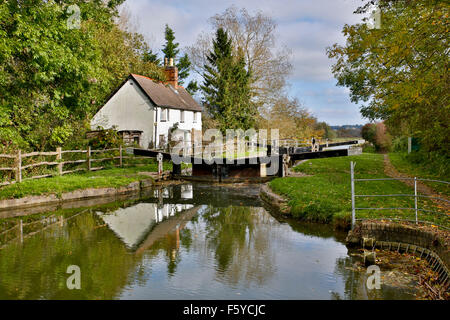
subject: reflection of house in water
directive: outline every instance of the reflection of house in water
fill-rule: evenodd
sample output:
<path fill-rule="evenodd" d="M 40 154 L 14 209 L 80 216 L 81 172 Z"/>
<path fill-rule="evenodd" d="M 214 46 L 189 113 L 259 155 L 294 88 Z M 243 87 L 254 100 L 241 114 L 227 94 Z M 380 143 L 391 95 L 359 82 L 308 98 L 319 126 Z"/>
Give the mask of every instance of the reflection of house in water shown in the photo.
<path fill-rule="evenodd" d="M 157 224 L 184 211 L 193 207 L 191 204 L 169 204 L 147 203 L 140 203 L 126 208 L 122 208 L 110 213 L 96 212 L 114 233 L 123 241 L 128 248 L 135 249 L 142 241 L 148 237 Z M 159 196 L 164 196 L 162 191 Z"/>

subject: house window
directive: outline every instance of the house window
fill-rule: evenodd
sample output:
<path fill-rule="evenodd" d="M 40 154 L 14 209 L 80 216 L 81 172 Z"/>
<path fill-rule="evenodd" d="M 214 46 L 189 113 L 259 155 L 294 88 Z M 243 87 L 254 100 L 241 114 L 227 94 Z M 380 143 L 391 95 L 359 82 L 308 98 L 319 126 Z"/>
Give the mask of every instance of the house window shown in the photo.
<path fill-rule="evenodd" d="M 198 117 L 198 113 L 197 112 L 193 112 L 193 118 L 194 116 L 193 121 L 195 123 L 199 120 L 197 119 Z"/>
<path fill-rule="evenodd" d="M 169 121 L 169 110 L 166 108 L 161 108 L 160 117 L 160 121 Z"/>
<path fill-rule="evenodd" d="M 180 122 L 183 123 L 184 123 L 185 119 L 185 117 L 184 110 L 180 110 Z"/>
<path fill-rule="evenodd" d="M 162 135 L 159 135 L 159 148 L 161 148 L 165 147 L 166 143 L 165 135 L 164 134 L 160 134 Z"/>

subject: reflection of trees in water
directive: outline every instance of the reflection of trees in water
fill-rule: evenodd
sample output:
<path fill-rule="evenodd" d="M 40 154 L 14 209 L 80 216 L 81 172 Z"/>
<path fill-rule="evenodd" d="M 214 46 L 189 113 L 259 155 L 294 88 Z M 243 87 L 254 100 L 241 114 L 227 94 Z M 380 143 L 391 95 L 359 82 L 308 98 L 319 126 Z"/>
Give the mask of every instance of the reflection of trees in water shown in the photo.
<path fill-rule="evenodd" d="M 113 299 L 129 281 L 129 273 L 136 266 L 136 261 L 133 256 L 129 254 L 120 240 L 106 228 L 95 228 L 103 223 L 92 213 L 85 213 L 69 221 L 62 227 L 56 226 L 35 235 L 25 240 L 23 244 L 14 244 L 6 247 L 0 251 L 0 299 Z M 78 265 L 81 269 L 81 290 L 68 290 L 66 286 L 67 275 L 66 270 L 69 265 Z"/>
<path fill-rule="evenodd" d="M 269 237 L 270 233 L 268 229 L 271 225 L 265 221 L 271 218 L 262 208 L 240 207 L 236 207 L 232 206 L 224 208 L 216 208 L 209 206 L 201 217 L 205 223 L 206 239 L 207 252 L 214 252 L 214 256 L 217 263 L 217 275 L 220 280 L 232 284 L 236 284 L 245 279 L 247 285 L 254 281 L 259 285 L 263 284 L 274 274 L 275 268 L 274 264 L 275 258 Z"/>

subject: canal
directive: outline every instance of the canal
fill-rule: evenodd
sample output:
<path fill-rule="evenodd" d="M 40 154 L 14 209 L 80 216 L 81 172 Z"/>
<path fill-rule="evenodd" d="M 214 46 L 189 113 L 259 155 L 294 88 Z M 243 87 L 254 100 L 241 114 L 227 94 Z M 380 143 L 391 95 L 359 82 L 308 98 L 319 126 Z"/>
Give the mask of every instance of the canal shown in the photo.
<path fill-rule="evenodd" d="M 136 197 L 86 208 L 60 209 L 24 217 L 23 236 L 15 239 L 6 233 L 0 236 L 0 299 L 409 299 L 414 298 L 414 290 L 385 285 L 379 290 L 368 290 L 365 284 L 368 276 L 363 268 L 358 267 L 362 258 L 349 252 L 344 243 L 345 233 L 336 232 L 328 226 L 302 223 L 284 218 L 266 208 L 259 199 L 259 185 L 224 186 L 197 184 L 183 184 L 150 189 Z M 69 290 L 66 285 L 68 277 L 67 268 L 72 265 L 79 266 L 81 274 L 81 289 Z M 3 219 L 3 224 L 15 225 L 17 218 Z"/>

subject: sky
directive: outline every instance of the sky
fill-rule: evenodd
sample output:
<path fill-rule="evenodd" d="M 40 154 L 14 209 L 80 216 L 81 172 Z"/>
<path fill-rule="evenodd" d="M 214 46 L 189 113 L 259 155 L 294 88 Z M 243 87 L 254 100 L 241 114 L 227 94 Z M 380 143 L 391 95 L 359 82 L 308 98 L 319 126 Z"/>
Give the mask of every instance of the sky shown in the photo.
<path fill-rule="evenodd" d="M 124 5 L 127 9 L 138 32 L 144 35 L 153 51 L 160 51 L 164 43 L 164 27 L 166 23 L 174 30 L 176 39 L 181 48 L 194 44 L 199 34 L 204 31 L 208 32 L 212 30 L 208 20 L 213 15 L 224 12 L 227 8 L 233 5 L 239 8 L 245 7 L 250 13 L 261 11 L 272 18 L 277 24 L 276 34 L 277 46 L 286 46 L 292 50 L 291 60 L 293 67 L 292 73 L 288 80 L 289 84 L 289 95 L 296 98 L 320 121 L 326 121 L 329 125 L 363 124 L 368 121 L 361 117 L 358 105 L 350 102 L 348 88 L 335 86 L 337 82 L 331 72 L 332 61 L 326 55 L 326 48 L 334 43 L 345 44 L 345 39 L 341 32 L 344 24 L 352 24 L 361 22 L 362 16 L 353 13 L 356 8 L 363 3 L 362 0 L 127 0 Z"/>

